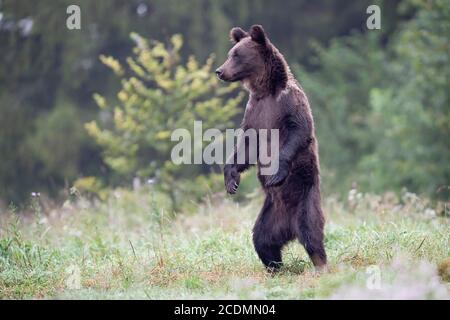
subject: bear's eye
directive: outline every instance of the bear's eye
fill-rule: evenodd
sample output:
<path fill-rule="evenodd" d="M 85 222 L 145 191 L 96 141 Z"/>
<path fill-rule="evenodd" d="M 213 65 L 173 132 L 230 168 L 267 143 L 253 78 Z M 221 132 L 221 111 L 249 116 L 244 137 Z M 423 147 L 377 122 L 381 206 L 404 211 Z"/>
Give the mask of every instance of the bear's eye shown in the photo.
<path fill-rule="evenodd" d="M 239 55 L 237 51 L 234 51 L 232 55 L 233 58 L 239 58 Z"/>

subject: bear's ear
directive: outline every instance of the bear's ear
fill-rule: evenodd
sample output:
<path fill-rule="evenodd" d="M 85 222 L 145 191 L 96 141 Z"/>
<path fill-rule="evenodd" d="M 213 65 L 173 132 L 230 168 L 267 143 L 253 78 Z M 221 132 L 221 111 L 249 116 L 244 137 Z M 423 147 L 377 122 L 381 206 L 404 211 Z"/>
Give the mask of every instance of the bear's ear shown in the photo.
<path fill-rule="evenodd" d="M 267 37 L 265 32 L 262 26 L 260 25 L 253 25 L 250 30 L 249 33 L 253 41 L 254 41 L 261 45 L 266 45 L 267 43 Z"/>
<path fill-rule="evenodd" d="M 231 29 L 230 34 L 230 39 L 234 44 L 238 43 L 241 39 L 247 36 L 249 34 L 239 27 L 235 27 Z"/>

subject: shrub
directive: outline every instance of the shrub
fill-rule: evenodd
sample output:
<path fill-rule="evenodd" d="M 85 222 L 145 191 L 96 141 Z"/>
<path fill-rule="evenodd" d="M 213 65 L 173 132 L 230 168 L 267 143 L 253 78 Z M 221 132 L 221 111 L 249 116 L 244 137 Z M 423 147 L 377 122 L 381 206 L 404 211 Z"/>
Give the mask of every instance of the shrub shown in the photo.
<path fill-rule="evenodd" d="M 185 128 L 192 134 L 194 120 L 202 120 L 204 130 L 213 127 L 222 130 L 232 125 L 232 119 L 240 110 L 236 108 L 243 96 L 230 97 L 237 84 L 226 86 L 219 83 L 211 69 L 213 65 L 212 55 L 202 66 L 192 55 L 185 64 L 180 62 L 179 53 L 183 43 L 181 35 L 172 36 L 169 47 L 158 41 L 147 41 L 135 33 L 131 35 L 135 43 L 132 56 L 126 59 L 126 67 L 112 57 L 100 56 L 101 61 L 111 69 L 121 80 L 121 88 L 117 94 L 118 104 L 112 107 L 103 96 L 96 94 L 94 98 L 107 119 L 101 123 L 91 122 L 85 125 L 89 133 L 103 149 L 104 160 L 116 174 L 116 178 L 130 180 L 134 176 L 146 179 L 154 179 L 157 188 L 169 194 L 175 205 L 178 201 L 183 180 L 191 180 L 201 175 L 208 176 L 219 168 L 203 165 L 189 165 L 177 166 L 170 159 L 171 150 L 175 143 L 170 140 L 173 129 Z M 201 188 L 202 184 L 195 187 Z"/>

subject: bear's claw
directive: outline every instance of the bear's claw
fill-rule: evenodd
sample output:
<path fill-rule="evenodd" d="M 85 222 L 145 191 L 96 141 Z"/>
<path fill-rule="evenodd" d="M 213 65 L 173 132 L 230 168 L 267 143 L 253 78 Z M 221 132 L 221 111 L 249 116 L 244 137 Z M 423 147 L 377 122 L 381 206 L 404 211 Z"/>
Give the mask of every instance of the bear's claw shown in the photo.
<path fill-rule="evenodd" d="M 224 171 L 224 175 L 225 185 L 226 189 L 229 194 L 235 194 L 239 186 L 240 182 L 240 175 L 235 168 L 230 169 L 228 166 Z"/>
<path fill-rule="evenodd" d="M 288 172 L 284 171 L 280 171 L 280 172 L 276 174 L 271 176 L 266 180 L 265 185 L 266 187 L 270 187 L 277 186 L 283 183 L 287 177 L 288 176 Z"/>
<path fill-rule="evenodd" d="M 288 163 L 284 161 L 280 161 L 280 165 L 277 173 L 268 177 L 265 183 L 265 186 L 268 187 L 277 186 L 283 183 L 287 177 L 289 173 L 289 167 Z"/>

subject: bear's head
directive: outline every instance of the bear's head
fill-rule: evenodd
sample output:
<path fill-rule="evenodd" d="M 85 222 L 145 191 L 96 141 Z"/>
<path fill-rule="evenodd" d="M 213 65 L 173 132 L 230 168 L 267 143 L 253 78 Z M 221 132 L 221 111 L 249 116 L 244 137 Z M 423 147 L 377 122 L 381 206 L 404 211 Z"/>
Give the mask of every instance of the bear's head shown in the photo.
<path fill-rule="evenodd" d="M 256 83 L 263 85 L 272 92 L 281 84 L 284 86 L 287 80 L 287 76 L 288 68 L 282 56 L 278 51 L 271 43 L 261 25 L 253 25 L 248 32 L 238 27 L 232 28 L 230 32 L 230 36 L 233 46 L 228 53 L 228 58 L 216 71 L 217 77 L 222 80 L 229 82 L 242 81 L 252 83 L 254 88 Z"/>

